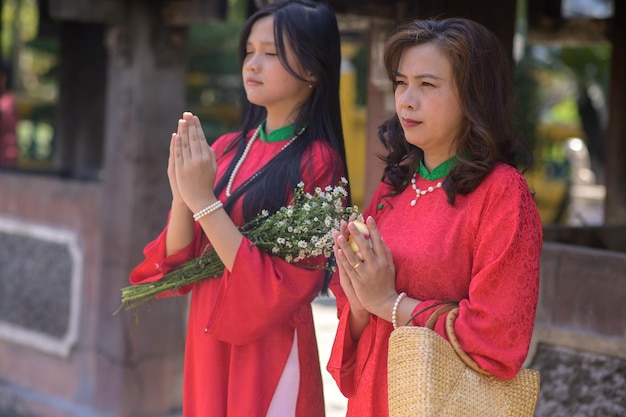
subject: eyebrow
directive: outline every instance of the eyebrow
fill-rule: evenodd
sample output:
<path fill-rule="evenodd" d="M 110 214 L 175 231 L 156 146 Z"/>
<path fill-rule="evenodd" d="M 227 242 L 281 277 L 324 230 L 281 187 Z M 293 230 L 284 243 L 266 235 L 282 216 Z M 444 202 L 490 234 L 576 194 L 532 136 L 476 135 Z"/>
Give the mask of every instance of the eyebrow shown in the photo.
<path fill-rule="evenodd" d="M 258 43 L 263 46 L 276 46 L 276 43 L 273 41 L 262 41 Z M 249 45 L 253 45 L 253 42 L 250 42 L 249 39 L 246 43 L 247 47 Z"/>
<path fill-rule="evenodd" d="M 428 78 L 433 79 L 440 80 L 444 81 L 444 78 L 428 73 L 424 73 L 426 74 L 419 74 L 412 77 L 413 78 L 417 79 Z M 396 70 L 395 75 L 398 77 L 409 78 L 408 76 Z"/>

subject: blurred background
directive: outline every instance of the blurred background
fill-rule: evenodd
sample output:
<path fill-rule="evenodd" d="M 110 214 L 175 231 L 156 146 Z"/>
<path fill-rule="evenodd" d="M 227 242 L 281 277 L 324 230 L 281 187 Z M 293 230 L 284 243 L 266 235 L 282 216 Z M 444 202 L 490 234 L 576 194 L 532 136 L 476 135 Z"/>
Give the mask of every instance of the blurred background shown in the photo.
<path fill-rule="evenodd" d="M 543 223 L 558 223 L 595 225 L 603 223 L 604 180 L 605 176 L 604 156 L 607 126 L 611 44 L 607 39 L 590 39 L 571 43 L 527 38 L 526 0 L 517 1 L 514 52 L 520 128 L 534 145 L 536 162 L 528 177 L 535 189 Z M 5 161 L 4 166 L 14 166 L 23 171 L 65 176 L 67 169 L 55 154 L 60 135 L 56 125 L 60 96 L 61 39 L 63 30 L 46 9 L 47 0 L 2 0 L 1 56 L 5 75 L 4 89 L 13 92 L 17 113 L 15 131 L 17 138 L 16 161 Z M 201 116 L 207 137 L 213 139 L 223 133 L 237 129 L 239 121 L 239 99 L 241 84 L 236 52 L 239 31 L 251 7 L 245 0 L 230 0 L 225 20 L 189 26 L 186 62 L 185 108 Z M 349 141 L 357 143 L 366 135 L 366 118 L 369 44 L 367 22 L 344 21 L 344 80 L 342 90 L 345 131 Z M 563 18 L 572 19 L 580 18 L 605 19 L 612 17 L 613 5 L 610 0 L 563 0 Z M 351 177 L 358 202 L 364 203 L 364 157 L 355 145 L 351 154 Z M 94 149 L 88 165 L 80 172 L 69 174 L 96 181 L 101 174 L 103 149 Z M 90 145 L 95 148 L 104 146 L 100 140 Z"/>
<path fill-rule="evenodd" d="M 184 110 L 199 114 L 208 141 L 239 127 L 242 88 L 236 53 L 239 32 L 245 19 L 268 0 L 0 0 L 0 417 L 180 417 L 187 298 L 176 297 L 150 302 L 136 311 L 120 310 L 120 289 L 128 285 L 128 274 L 142 259 L 142 248 L 163 229 L 171 202 L 166 172 L 170 136 Z M 394 111 L 391 85 L 382 67 L 382 47 L 391 29 L 406 18 L 462 16 L 476 20 L 493 30 L 511 55 L 517 97 L 516 124 L 533 145 L 534 163 L 525 174 L 537 202 L 544 230 L 540 294 L 532 342 L 526 365 L 541 371 L 542 384 L 536 417 L 622 417 L 626 415 L 626 169 L 626 3 L 622 0 L 328 0 L 338 17 L 342 41 L 341 105 L 353 202 L 364 208 L 383 173 L 376 129 Z M 344 415 L 346 402 L 324 369 L 337 324 L 332 294 L 313 303 L 329 417 Z"/>

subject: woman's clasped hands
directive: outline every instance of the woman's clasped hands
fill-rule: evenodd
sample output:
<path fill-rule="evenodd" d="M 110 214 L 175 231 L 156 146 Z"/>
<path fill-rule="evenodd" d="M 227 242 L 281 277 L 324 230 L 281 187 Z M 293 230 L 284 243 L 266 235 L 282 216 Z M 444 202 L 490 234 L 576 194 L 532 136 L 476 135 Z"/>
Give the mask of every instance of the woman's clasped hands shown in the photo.
<path fill-rule="evenodd" d="M 366 239 L 368 233 L 362 233 L 353 220 L 349 223 L 342 221 L 339 231 L 333 230 L 334 246 L 334 252 L 337 264 L 341 286 L 349 301 L 352 314 L 363 317 L 370 313 L 386 319 L 389 315 L 389 305 L 393 305 L 397 295 L 395 284 L 395 268 L 391 251 L 383 241 L 373 218 L 369 217 L 366 223 L 370 239 Z M 351 248 L 348 239 L 351 235 L 353 244 L 359 248 L 356 252 Z"/>
<path fill-rule="evenodd" d="M 170 145 L 170 152 L 167 171 L 174 204 L 185 204 L 193 213 L 216 201 L 213 189 L 217 167 L 216 157 L 215 153 L 206 140 L 198 117 L 186 111 L 178 122 L 177 132 L 172 134 Z"/>

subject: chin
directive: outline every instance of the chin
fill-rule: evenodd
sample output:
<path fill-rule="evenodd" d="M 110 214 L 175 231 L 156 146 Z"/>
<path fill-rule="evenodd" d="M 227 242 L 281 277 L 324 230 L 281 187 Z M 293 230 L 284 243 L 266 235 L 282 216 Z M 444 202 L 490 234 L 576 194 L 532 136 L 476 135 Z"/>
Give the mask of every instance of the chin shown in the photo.
<path fill-rule="evenodd" d="M 405 138 L 406 142 L 414 146 L 422 148 L 421 147 L 420 145 L 421 141 L 413 137 L 407 136 L 405 133 Z"/>

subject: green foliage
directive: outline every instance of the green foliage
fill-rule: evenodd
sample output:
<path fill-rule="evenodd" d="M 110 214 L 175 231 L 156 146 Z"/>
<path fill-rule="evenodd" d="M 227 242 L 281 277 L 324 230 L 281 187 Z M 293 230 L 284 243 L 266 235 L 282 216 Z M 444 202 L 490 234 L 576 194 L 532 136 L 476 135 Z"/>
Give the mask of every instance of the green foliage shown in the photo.
<path fill-rule="evenodd" d="M 227 21 L 235 23 L 242 23 L 246 20 L 247 16 L 247 12 L 248 0 L 228 0 L 228 6 Z"/>
<path fill-rule="evenodd" d="M 1 38 L 2 56 L 5 60 L 14 53 L 14 47 L 30 40 L 37 35 L 38 9 L 36 0 L 2 0 L 2 33 Z"/>

